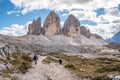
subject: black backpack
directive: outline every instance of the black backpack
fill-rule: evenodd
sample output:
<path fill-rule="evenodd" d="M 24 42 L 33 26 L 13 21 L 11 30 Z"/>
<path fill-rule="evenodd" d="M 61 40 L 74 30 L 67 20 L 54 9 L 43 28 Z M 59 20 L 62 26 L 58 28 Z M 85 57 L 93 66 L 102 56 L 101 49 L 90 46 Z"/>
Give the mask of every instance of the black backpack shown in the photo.
<path fill-rule="evenodd" d="M 38 56 L 35 54 L 33 58 L 34 60 L 38 60 Z"/>

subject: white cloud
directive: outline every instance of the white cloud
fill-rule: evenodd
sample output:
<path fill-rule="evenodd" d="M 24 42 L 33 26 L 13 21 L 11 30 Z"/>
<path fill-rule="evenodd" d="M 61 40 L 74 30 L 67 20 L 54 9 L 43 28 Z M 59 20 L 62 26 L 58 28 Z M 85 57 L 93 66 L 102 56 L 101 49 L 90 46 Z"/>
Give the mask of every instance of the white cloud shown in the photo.
<path fill-rule="evenodd" d="M 27 30 L 29 30 L 27 28 L 29 23 L 31 23 L 31 21 L 25 24 L 26 25 L 13 24 L 9 27 L 4 27 L 4 28 L 0 30 L 0 34 L 2 34 L 12 36 L 21 36 L 27 34 Z"/>
<path fill-rule="evenodd" d="M 96 26 L 85 25 L 88 27 L 86 28 L 89 28 L 92 33 L 96 33 L 103 37 L 105 39 L 112 37 L 113 35 L 119 31 L 120 31 L 120 22 L 119 24 L 115 24 L 112 23 L 108 24 L 99 24 Z"/>
<path fill-rule="evenodd" d="M 101 17 L 100 21 L 102 19 L 103 19 L 109 22 L 114 22 L 112 21 L 120 19 L 120 10 L 119 12 L 118 8 L 109 8 L 111 9 L 107 9 L 105 10 L 105 14 L 98 17 L 100 18 Z"/>
<path fill-rule="evenodd" d="M 8 11 L 7 14 L 19 13 L 21 11 L 17 11 L 11 10 L 13 11 Z"/>
<path fill-rule="evenodd" d="M 13 3 L 16 7 L 21 8 L 22 8 L 22 9 L 21 13 L 24 14 L 25 14 L 34 10 L 42 9 L 45 8 L 45 9 L 48 8 L 50 1 L 51 0 L 10 0 L 12 4 Z"/>
<path fill-rule="evenodd" d="M 77 9 L 90 10 L 95 10 L 99 8 L 104 8 L 108 9 L 110 8 L 117 7 L 120 2 L 119 0 L 113 0 L 115 1 L 111 0 L 10 0 L 11 2 L 12 3 L 17 7 L 23 10 L 20 12 L 23 14 L 25 14 L 34 10 L 45 9 L 50 9 L 58 11 L 67 10 Z"/>
<path fill-rule="evenodd" d="M 111 9 L 106 9 L 105 12 L 105 14 L 98 16 L 100 17 L 95 16 L 98 14 L 94 11 L 90 10 L 74 10 L 70 11 L 68 15 L 71 14 L 75 15 L 78 19 L 79 17 L 79 20 L 91 20 L 98 23 L 105 22 L 114 22 L 112 21 L 120 19 L 120 10 L 119 12 L 118 8 L 109 8 Z M 66 14 L 63 14 L 63 16 L 66 16 Z"/>
<path fill-rule="evenodd" d="M 62 29 L 64 25 L 64 24 L 63 20 L 60 24 L 61 26 Z"/>
<path fill-rule="evenodd" d="M 106 13 L 108 13 L 108 14 L 113 16 L 120 17 L 120 13 L 118 9 L 119 8 L 113 8 L 109 9 L 106 9 Z"/>
<path fill-rule="evenodd" d="M 72 10 L 74 11 L 70 11 L 68 15 L 71 14 L 72 14 L 78 18 L 80 20 L 89 20 L 97 22 L 96 13 L 97 15 L 97 13 L 93 11 L 89 11 L 77 10 Z"/>

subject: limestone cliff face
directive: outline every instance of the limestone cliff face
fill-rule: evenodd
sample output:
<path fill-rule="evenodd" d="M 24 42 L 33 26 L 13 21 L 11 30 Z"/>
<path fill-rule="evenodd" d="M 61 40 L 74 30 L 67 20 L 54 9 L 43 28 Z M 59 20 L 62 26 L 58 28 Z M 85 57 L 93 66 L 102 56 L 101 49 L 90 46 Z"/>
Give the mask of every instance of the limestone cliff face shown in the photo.
<path fill-rule="evenodd" d="M 80 24 L 79 20 L 72 15 L 69 15 L 67 19 L 64 24 L 62 31 L 63 34 L 66 35 L 73 37 L 74 36 L 75 37 L 76 36 L 80 36 Z"/>
<path fill-rule="evenodd" d="M 69 15 L 64 24 L 63 28 L 61 29 L 60 23 L 60 19 L 58 15 L 53 11 L 51 11 L 46 18 L 44 22 L 43 27 L 41 27 L 41 18 L 36 19 L 38 20 L 33 20 L 33 21 L 30 25 L 29 23 L 28 29 L 28 33 L 26 34 L 36 35 L 40 35 L 40 34 L 53 36 L 54 35 L 60 34 L 65 35 L 72 37 L 79 37 L 81 35 L 86 36 L 84 37 L 91 38 L 89 37 L 93 36 L 98 39 L 100 38 L 102 39 L 99 35 L 95 34 L 93 34 L 89 31 L 90 30 L 84 27 L 86 26 L 81 26 L 79 21 L 75 16 L 71 14 L 72 15 Z"/>
<path fill-rule="evenodd" d="M 90 29 L 87 29 L 83 26 L 82 25 L 80 30 L 81 34 L 88 38 L 90 38 L 91 34 L 92 33 L 88 30 Z"/>
<path fill-rule="evenodd" d="M 44 33 L 43 31 L 44 35 L 55 35 L 60 33 L 60 19 L 58 15 L 53 11 L 52 10 L 46 18 L 43 26 Z"/>
<path fill-rule="evenodd" d="M 28 33 L 26 34 L 36 35 L 40 35 L 41 33 L 42 28 L 41 27 L 41 19 L 40 16 L 37 20 L 33 20 L 33 21 L 30 25 L 29 23 L 28 29 Z"/>

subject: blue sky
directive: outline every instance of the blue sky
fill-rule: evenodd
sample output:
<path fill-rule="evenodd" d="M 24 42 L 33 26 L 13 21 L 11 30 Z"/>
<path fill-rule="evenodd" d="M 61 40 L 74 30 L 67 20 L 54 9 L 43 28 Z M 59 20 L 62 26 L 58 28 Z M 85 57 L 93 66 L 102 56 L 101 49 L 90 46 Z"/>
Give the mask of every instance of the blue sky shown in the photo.
<path fill-rule="evenodd" d="M 13 24 L 16 24 L 23 25 L 29 21 L 33 21 L 32 20 L 37 18 L 40 17 L 43 19 L 44 19 L 47 14 L 48 16 L 48 14 L 50 10 L 43 9 L 39 10 L 36 10 L 30 13 L 24 15 L 20 13 L 12 14 L 7 14 L 8 11 L 16 10 L 20 8 L 16 8 L 9 0 L 2 0 L 2 2 L 0 4 L 0 19 L 1 17 L 0 24 L 0 28 L 9 26 Z"/>
<path fill-rule="evenodd" d="M 41 17 L 42 21 L 42 25 L 45 19 L 45 18 L 51 10 L 55 10 L 58 15 L 60 16 L 61 20 L 61 24 L 62 26 L 64 22 L 70 13 L 77 17 L 80 21 L 81 25 L 87 26 L 85 27 L 89 29 L 92 33 L 96 33 L 100 35 L 104 38 L 109 38 L 113 36 L 116 32 L 120 31 L 120 1 L 118 0 L 113 0 L 115 1 L 109 0 L 58 0 L 36 0 L 0 0 L 0 33 L 7 35 L 19 36 L 27 33 L 27 26 L 31 20 L 36 19 L 39 17 Z"/>

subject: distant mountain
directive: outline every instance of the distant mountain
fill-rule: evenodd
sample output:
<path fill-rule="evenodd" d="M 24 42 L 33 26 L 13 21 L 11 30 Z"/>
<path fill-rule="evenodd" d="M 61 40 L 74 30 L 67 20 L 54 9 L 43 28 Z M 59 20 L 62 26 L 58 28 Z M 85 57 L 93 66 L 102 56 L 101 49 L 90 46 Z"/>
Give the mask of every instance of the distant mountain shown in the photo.
<path fill-rule="evenodd" d="M 33 40 L 32 38 L 32 44 L 34 43 L 38 44 L 42 44 L 45 45 L 46 43 L 50 45 L 58 45 L 56 46 L 63 45 L 74 45 L 78 46 L 83 45 L 83 46 L 87 45 L 91 45 L 100 46 L 105 45 L 107 44 L 105 40 L 100 36 L 97 34 L 92 34 L 89 29 L 88 30 L 85 26 L 81 25 L 79 20 L 73 15 L 72 14 L 68 15 L 68 17 L 64 23 L 63 27 L 61 27 L 60 22 L 60 17 L 53 11 L 51 11 L 46 18 L 44 22 L 43 26 L 41 26 L 41 18 L 39 17 L 38 19 L 34 20 L 33 21 L 30 25 L 29 23 L 28 29 L 28 33 L 27 33 L 28 35 L 26 36 L 30 36 L 31 34 L 31 38 L 33 36 L 39 35 L 36 37 L 35 36 Z M 39 38 L 38 37 L 38 36 L 43 36 Z M 43 42 L 44 40 L 46 42 Z M 60 49 L 60 48 L 62 47 L 57 48 Z M 37 43 L 36 42 L 40 42 L 38 43 Z M 39 43 L 41 42 L 43 43 Z M 30 40 L 30 37 L 29 38 Z M 35 38 L 35 41 L 34 40 Z M 39 41 L 36 41 L 37 40 Z"/>
<path fill-rule="evenodd" d="M 96 34 L 92 34 L 89 29 L 88 30 L 85 26 L 81 25 L 79 21 L 74 15 L 70 14 L 64 23 L 63 29 L 62 27 L 61 29 L 60 21 L 60 17 L 53 11 L 51 11 L 46 18 L 44 22 L 43 27 L 41 25 L 41 20 L 40 16 L 37 20 L 33 20 L 33 21 L 30 25 L 29 23 L 28 29 L 28 33 L 26 34 L 31 35 L 42 35 L 40 34 L 50 36 L 58 35 L 62 35 L 72 37 L 80 37 L 82 35 L 90 39 L 91 38 L 93 37 L 97 39 L 102 39 L 102 37 L 100 37 L 100 36 Z"/>
<path fill-rule="evenodd" d="M 117 43 L 119 43 L 120 45 L 120 31 L 118 32 L 111 38 L 107 39 L 108 42 Z"/>

